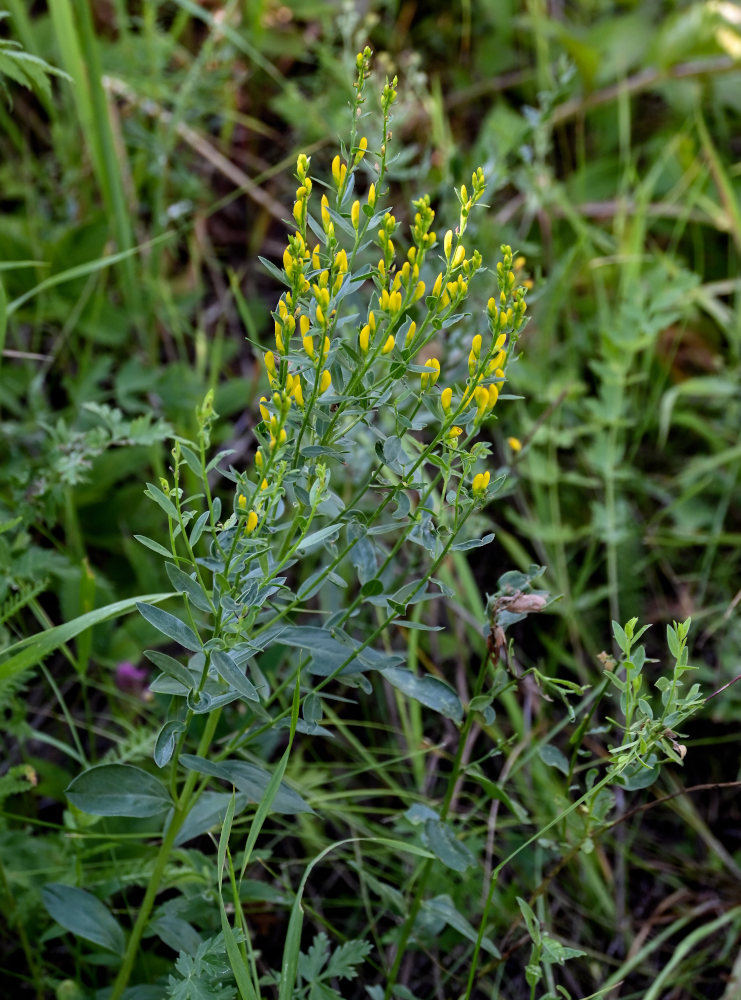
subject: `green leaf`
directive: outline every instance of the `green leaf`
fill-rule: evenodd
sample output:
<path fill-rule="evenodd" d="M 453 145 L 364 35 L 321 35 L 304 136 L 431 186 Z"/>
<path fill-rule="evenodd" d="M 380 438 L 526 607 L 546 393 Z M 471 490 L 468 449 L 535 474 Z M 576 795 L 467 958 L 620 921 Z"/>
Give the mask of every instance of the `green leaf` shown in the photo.
<path fill-rule="evenodd" d="M 195 681 L 193 675 L 185 666 L 175 659 L 167 654 L 153 650 L 145 650 L 144 655 L 156 666 L 166 674 L 174 679 L 188 691 L 195 687 Z"/>
<path fill-rule="evenodd" d="M 202 644 L 191 628 L 173 615 L 161 609 L 142 602 L 137 602 L 136 606 L 142 616 L 161 633 L 177 642 L 184 647 L 193 651 L 198 651 L 202 650 Z"/>
<path fill-rule="evenodd" d="M 186 595 L 197 608 L 205 612 L 212 612 L 213 609 L 200 583 L 184 572 L 172 562 L 167 562 L 166 569 L 169 579 L 175 589 Z"/>
<path fill-rule="evenodd" d="M 154 500 L 167 515 L 174 520 L 178 522 L 178 513 L 177 509 L 171 500 L 158 487 L 151 483 L 147 483 L 147 489 L 144 491 L 147 496 Z"/>
<path fill-rule="evenodd" d="M 218 673 L 227 684 L 243 698 L 249 701 L 260 703 L 259 694 L 254 686 L 226 652 L 215 650 L 211 653 L 212 661 Z"/>
<path fill-rule="evenodd" d="M 44 886 L 41 893 L 43 903 L 50 916 L 66 930 L 77 936 L 94 943 L 118 955 L 123 955 L 126 947 L 126 940 L 122 928 L 101 900 L 89 892 L 79 888 L 59 883 L 51 883 Z"/>
<path fill-rule="evenodd" d="M 267 770 L 247 762 L 232 760 L 213 762 L 197 756 L 183 755 L 180 759 L 184 766 L 197 772 L 219 778 L 229 782 L 246 795 L 251 803 L 259 803 L 263 797 L 271 779 L 271 773 Z M 296 792 L 282 781 L 270 806 L 270 811 L 289 815 L 313 811 L 306 801 Z"/>
<path fill-rule="evenodd" d="M 612 623 L 613 632 L 616 642 L 624 654 L 628 656 L 630 652 L 630 642 L 623 628 L 614 620 Z"/>
<path fill-rule="evenodd" d="M 476 538 L 454 543 L 451 547 L 451 551 L 467 551 L 475 548 L 482 547 L 491 543 L 495 537 L 495 533 L 489 533 L 481 538 Z"/>
<path fill-rule="evenodd" d="M 334 536 L 335 538 L 340 530 L 341 526 L 337 524 L 330 524 L 306 536 L 298 545 L 296 551 L 303 553 L 307 553 Z"/>
<path fill-rule="evenodd" d="M 569 761 L 559 749 L 553 745 L 547 744 L 539 748 L 538 755 L 542 761 L 548 765 L 556 768 L 566 776 L 569 772 Z"/>
<path fill-rule="evenodd" d="M 425 823 L 425 832 L 430 848 L 439 860 L 447 867 L 458 872 L 462 872 L 471 867 L 475 867 L 476 861 L 470 849 L 457 838 L 450 826 L 440 820 L 428 819 Z"/>
<path fill-rule="evenodd" d="M 56 626 L 13 644 L 4 651 L 4 655 L 9 657 L 0 664 L 0 681 L 6 680 L 18 675 L 31 666 L 39 663 L 49 654 L 94 625 L 133 611 L 139 602 L 143 600 L 150 602 L 162 601 L 174 596 L 173 593 L 160 593 L 131 598 L 110 604 L 78 617 L 62 625 Z"/>
<path fill-rule="evenodd" d="M 478 935 L 474 928 L 456 908 L 452 899 L 447 893 L 422 902 L 422 908 L 435 916 L 444 920 L 446 924 L 452 927 L 468 940 L 474 943 L 477 941 Z M 500 952 L 489 939 L 483 938 L 481 944 L 482 949 L 495 958 L 501 958 Z"/>
<path fill-rule="evenodd" d="M 381 671 L 383 677 L 398 690 L 429 708 L 452 720 L 458 725 L 463 721 L 463 706 L 461 700 L 453 689 L 443 681 L 430 675 L 417 676 L 410 670 L 400 667 L 389 667 Z"/>
<path fill-rule="evenodd" d="M 158 767 L 163 768 L 171 759 L 175 749 L 176 743 L 176 736 L 185 731 L 185 725 L 182 721 L 173 720 L 165 723 L 160 730 L 156 739 L 153 755 L 153 759 Z"/>
<path fill-rule="evenodd" d="M 69 801 L 84 812 L 102 816 L 148 817 L 160 814 L 172 805 L 168 791 L 158 779 L 140 768 L 124 764 L 103 764 L 88 769 L 73 780 L 65 791 Z"/>
<path fill-rule="evenodd" d="M 156 553 L 165 557 L 172 560 L 173 556 L 172 552 L 154 540 L 146 536 L 138 534 L 132 536 L 143 545 Z"/>
<path fill-rule="evenodd" d="M 221 827 L 232 799 L 232 793 L 226 793 L 207 791 L 201 794 L 196 803 L 192 806 L 177 835 L 173 846 L 177 847 L 217 827 Z M 241 793 L 235 797 L 235 810 L 238 814 L 245 808 L 248 802 L 247 796 Z M 165 827 L 169 826 L 170 817 Z"/>

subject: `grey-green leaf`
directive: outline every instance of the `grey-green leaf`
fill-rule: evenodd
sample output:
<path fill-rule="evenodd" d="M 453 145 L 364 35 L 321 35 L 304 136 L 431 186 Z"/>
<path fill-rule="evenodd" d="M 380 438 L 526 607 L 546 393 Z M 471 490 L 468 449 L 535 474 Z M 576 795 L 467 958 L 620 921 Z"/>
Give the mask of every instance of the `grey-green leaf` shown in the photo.
<path fill-rule="evenodd" d="M 180 760 L 187 768 L 228 781 L 241 792 L 247 795 L 249 801 L 256 803 L 260 802 L 271 779 L 271 773 L 265 769 L 245 761 L 229 760 L 215 762 L 191 755 L 182 755 Z M 305 800 L 282 781 L 270 807 L 270 811 L 290 815 L 303 812 L 314 812 Z"/>
<path fill-rule="evenodd" d="M 67 796 L 71 803 L 83 811 L 94 815 L 111 816 L 148 817 L 160 814 L 172 805 L 168 791 L 159 780 L 147 772 L 131 765 L 119 764 L 106 764 L 92 767 L 75 778 L 66 789 Z"/>
<path fill-rule="evenodd" d="M 139 602 L 137 602 L 137 608 L 144 618 L 161 633 L 177 642 L 184 647 L 193 651 L 201 651 L 202 644 L 192 629 L 175 616 L 157 607 Z"/>
<path fill-rule="evenodd" d="M 184 723 L 180 721 L 174 720 L 165 723 L 160 730 L 156 739 L 153 755 L 154 760 L 158 767 L 163 768 L 170 760 L 174 752 L 176 744 L 176 736 L 184 731 L 185 727 Z"/>
<path fill-rule="evenodd" d="M 199 583 L 184 572 L 172 562 L 166 563 L 166 570 L 169 578 L 174 588 L 182 593 L 186 594 L 196 607 L 205 612 L 209 612 L 213 610 L 211 605 L 202 587 Z"/>
<path fill-rule="evenodd" d="M 227 653 L 219 650 L 214 650 L 211 655 L 212 661 L 219 675 L 243 698 L 252 702 L 259 702 L 259 695 L 256 689 Z"/>
<path fill-rule="evenodd" d="M 151 662 L 166 674 L 175 680 L 187 690 L 191 690 L 195 685 L 194 677 L 188 669 L 182 664 L 167 654 L 153 650 L 147 650 L 143 653 Z"/>
<path fill-rule="evenodd" d="M 444 682 L 430 675 L 418 676 L 406 668 L 398 667 L 389 667 L 381 671 L 384 678 L 396 688 L 408 696 L 459 724 L 463 721 L 463 708 L 462 703 L 455 691 Z"/>
<path fill-rule="evenodd" d="M 42 888 L 42 901 L 49 915 L 66 930 L 119 955 L 124 953 L 126 945 L 125 933 L 102 901 L 92 894 L 82 889 L 59 883 L 49 883 Z"/>
<path fill-rule="evenodd" d="M 457 839 L 451 827 L 439 820 L 429 819 L 425 822 L 425 831 L 430 848 L 443 864 L 455 871 L 462 872 L 476 864 L 475 858 L 467 846 Z"/>
<path fill-rule="evenodd" d="M 569 774 L 569 761 L 561 751 L 553 745 L 548 744 L 539 748 L 538 755 L 547 765 L 555 767 L 565 775 Z"/>

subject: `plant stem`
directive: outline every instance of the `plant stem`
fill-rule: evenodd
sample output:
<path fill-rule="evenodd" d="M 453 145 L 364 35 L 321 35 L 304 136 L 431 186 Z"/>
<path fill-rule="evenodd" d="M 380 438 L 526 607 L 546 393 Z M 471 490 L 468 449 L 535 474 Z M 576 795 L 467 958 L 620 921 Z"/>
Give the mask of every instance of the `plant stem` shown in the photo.
<path fill-rule="evenodd" d="M 140 942 L 149 919 L 177 836 L 188 814 L 192 794 L 199 776 L 196 771 L 190 771 L 187 776 L 170 824 L 162 842 L 157 858 L 128 943 L 123 962 L 114 983 L 108 1000 L 119 1000 L 128 984 L 139 949 Z M 211 742 L 220 717 L 220 710 L 214 710 L 208 717 L 198 748 L 198 755 L 205 753 Z"/>

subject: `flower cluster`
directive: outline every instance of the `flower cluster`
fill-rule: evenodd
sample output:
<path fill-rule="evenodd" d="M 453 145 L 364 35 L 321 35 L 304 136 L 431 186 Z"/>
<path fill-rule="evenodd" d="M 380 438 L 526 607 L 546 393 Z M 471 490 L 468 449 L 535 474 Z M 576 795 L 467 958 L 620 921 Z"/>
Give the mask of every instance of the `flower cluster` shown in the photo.
<path fill-rule="evenodd" d="M 434 228 L 435 214 L 427 194 L 414 201 L 410 246 L 399 261 L 400 225 L 393 214 L 379 207 L 385 176 L 390 110 L 396 98 L 396 79 L 385 85 L 381 98 L 383 128 L 380 145 L 354 133 L 369 70 L 370 50 L 358 53 L 355 108 L 351 141 L 331 162 L 331 180 L 321 197 L 317 219 L 311 212 L 312 183 L 309 157 L 301 153 L 296 164 L 297 187 L 292 215 L 297 229 L 289 236 L 283 256 L 283 279 L 287 286 L 274 313 L 275 350 L 263 354 L 271 393 L 260 399 L 259 445 L 255 457 L 255 481 L 243 484 L 237 496 L 237 513 L 246 516 L 245 529 L 249 535 L 258 530 L 267 496 L 276 496 L 286 449 L 292 449 L 294 463 L 298 462 L 302 440 L 319 451 L 328 449 L 382 399 L 410 397 L 409 369 L 420 373 L 415 414 L 426 396 L 441 422 L 436 440 L 454 457 L 461 438 L 470 439 L 494 410 L 510 355 L 525 314 L 524 289 L 517 286 L 511 247 L 502 247 L 503 259 L 497 267 L 498 296 L 489 299 L 487 314 L 490 337 L 476 334 L 471 338 L 466 385 L 436 387 L 441 374 L 440 361 L 425 348 L 451 324 L 469 292 L 469 283 L 484 263 L 478 250 L 467 252 L 464 238 L 471 210 L 484 195 L 485 179 L 481 167 L 472 174 L 470 189 L 463 184 L 458 193 L 460 208 L 457 228 L 447 230 L 440 246 Z M 341 304 L 353 299 L 369 276 L 372 280 L 371 302 L 351 338 Z M 470 490 L 475 501 L 485 499 L 490 473 L 473 475 Z M 376 265 L 359 269 L 355 259 L 374 243 L 381 251 Z M 370 177 L 365 196 L 354 197 L 362 182 L 361 170 Z M 403 391 L 393 390 L 393 383 L 403 381 Z M 467 475 L 476 457 L 461 470 Z M 307 239 L 317 240 L 310 251 Z"/>

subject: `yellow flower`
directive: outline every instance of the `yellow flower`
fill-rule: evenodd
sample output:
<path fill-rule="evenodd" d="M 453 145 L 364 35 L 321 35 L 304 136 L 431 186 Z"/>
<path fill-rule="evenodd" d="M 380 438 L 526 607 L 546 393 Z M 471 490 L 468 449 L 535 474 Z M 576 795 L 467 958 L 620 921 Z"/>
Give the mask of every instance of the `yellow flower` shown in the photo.
<path fill-rule="evenodd" d="M 438 359 L 434 358 L 430 358 L 426 363 L 426 367 L 434 371 L 420 373 L 422 391 L 435 385 L 440 373 L 440 363 Z"/>
<path fill-rule="evenodd" d="M 381 351 L 382 355 L 389 354 L 393 349 L 395 345 L 395 339 L 393 335 L 389 335 L 386 340 L 383 346 Z"/>
<path fill-rule="evenodd" d="M 252 534 L 258 526 L 258 517 L 257 513 L 253 510 L 251 510 L 247 517 L 245 528 L 245 534 Z"/>
<path fill-rule="evenodd" d="M 331 375 L 329 370 L 325 369 L 322 373 L 320 378 L 319 389 L 319 394 L 322 395 L 330 388 L 331 384 Z"/>
<path fill-rule="evenodd" d="M 473 479 L 472 486 L 472 491 L 475 497 L 484 493 L 485 493 L 488 487 L 490 479 L 490 474 L 488 470 L 486 472 L 477 474 Z"/>
<path fill-rule="evenodd" d="M 363 354 L 367 354 L 369 349 L 370 335 L 370 328 L 367 324 L 362 327 L 359 336 L 359 348 Z"/>
<path fill-rule="evenodd" d="M 441 391 L 441 403 L 443 410 L 446 414 L 450 412 L 452 401 L 452 396 L 453 392 L 451 387 L 447 387 Z"/>

